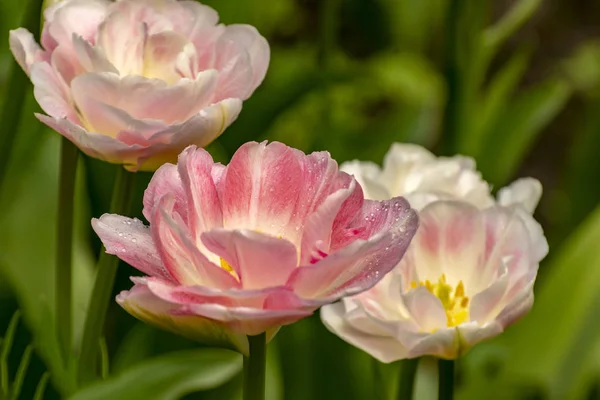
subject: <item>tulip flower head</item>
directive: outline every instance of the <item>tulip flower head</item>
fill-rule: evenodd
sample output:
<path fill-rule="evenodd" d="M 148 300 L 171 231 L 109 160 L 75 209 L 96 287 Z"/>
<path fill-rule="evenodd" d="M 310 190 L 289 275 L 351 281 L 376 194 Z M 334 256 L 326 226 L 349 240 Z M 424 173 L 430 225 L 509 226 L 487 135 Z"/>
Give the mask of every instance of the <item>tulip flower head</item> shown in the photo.
<path fill-rule="evenodd" d="M 349 175 L 339 171 L 336 163 L 325 151 L 308 155 L 279 143 L 247 143 L 237 150 L 228 166 L 215 163 L 206 151 L 189 146 L 179 157 L 178 165 L 166 164 L 157 170 L 144 195 L 144 214 L 150 223 L 148 228 L 140 220 L 106 214 L 92 222 L 108 253 L 116 255 L 149 276 L 133 278 L 134 288 L 118 295 L 118 302 L 129 312 L 140 319 L 191 338 L 235 348 L 246 354 L 248 345 L 246 335 L 256 335 L 266 331 L 269 338 L 281 327 L 311 314 L 320 306 L 369 289 L 399 262 L 417 228 L 417 215 L 401 197 L 385 201 L 364 200 L 360 185 Z"/>
<path fill-rule="evenodd" d="M 321 317 L 326 326 L 337 335 L 383 362 L 429 355 L 450 359 L 459 357 L 480 341 L 497 335 L 526 314 L 533 304 L 533 288 L 539 264 L 549 250 L 540 225 L 531 216 L 541 193 L 539 182 L 527 178 L 501 190 L 497 202 L 483 189 L 488 187 L 480 178 L 468 158 L 438 159 L 419 147 L 395 145 L 386 157 L 387 164 L 383 171 L 354 162 L 342 168 L 353 168 L 360 181 L 367 181 L 365 190 L 385 196 L 390 187 L 405 191 L 408 199 L 414 199 L 420 210 L 420 226 L 402 261 L 372 289 L 322 308 Z"/>
<path fill-rule="evenodd" d="M 206 146 L 219 135 L 235 120 L 241 109 L 242 101 L 248 98 L 264 78 L 268 66 L 270 53 L 267 41 L 251 25 L 219 25 L 216 11 L 195 1 L 157 0 L 64 0 L 46 8 L 40 48 L 29 31 L 22 28 L 10 32 L 10 45 L 15 58 L 33 82 L 35 97 L 46 115 L 36 115 L 40 120 L 72 141 L 86 154 L 113 163 L 122 164 L 129 170 L 154 170 L 165 162 L 173 160 L 188 145 Z"/>

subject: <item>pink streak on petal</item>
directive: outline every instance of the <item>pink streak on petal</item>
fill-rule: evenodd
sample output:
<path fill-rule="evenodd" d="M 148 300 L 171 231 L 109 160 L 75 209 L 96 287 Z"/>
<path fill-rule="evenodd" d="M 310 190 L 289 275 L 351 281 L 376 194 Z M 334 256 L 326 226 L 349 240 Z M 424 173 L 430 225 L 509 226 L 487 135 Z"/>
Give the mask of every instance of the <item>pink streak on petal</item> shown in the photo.
<path fill-rule="evenodd" d="M 237 150 L 227 168 L 222 199 L 223 207 L 224 226 L 236 229 L 245 229 L 256 230 L 277 237 L 281 236 L 295 243 L 299 241 L 300 233 L 300 226 L 294 223 L 294 212 L 300 193 L 301 183 L 303 178 L 298 159 L 292 149 L 278 142 L 273 142 L 269 144 L 251 142 L 243 145 Z"/>
<path fill-rule="evenodd" d="M 168 163 L 162 165 L 154 174 L 147 188 L 144 193 L 143 202 L 143 216 L 151 223 L 153 212 L 155 206 L 164 195 L 168 194 L 172 195 L 175 201 L 174 211 L 178 213 L 187 226 L 188 214 L 188 205 L 187 194 L 184 188 L 183 183 L 180 177 L 177 166 Z"/>
<path fill-rule="evenodd" d="M 243 289 L 258 289 L 285 284 L 288 278 L 297 265 L 297 256 L 296 247 L 287 240 L 273 237 L 257 232 L 245 230 L 230 231 L 222 229 L 214 229 L 202 234 L 202 241 L 209 250 L 226 260 L 239 276 Z"/>
<path fill-rule="evenodd" d="M 202 233 L 223 225 L 223 219 L 220 201 L 211 173 L 213 168 L 214 162 L 212 158 L 208 152 L 202 149 L 198 149 L 194 146 L 190 146 L 180 154 L 177 167 L 180 175 L 188 202 L 188 211 L 190 218 L 188 224 L 194 240 L 196 244 L 204 254 L 209 255 L 200 238 Z"/>
<path fill-rule="evenodd" d="M 226 271 L 218 266 L 211 263 L 196 247 L 191 241 L 182 220 L 176 221 L 178 215 L 174 211 L 175 202 L 172 196 L 165 195 L 154 208 L 152 228 L 152 234 L 164 264 L 174 278 L 180 283 L 190 285 L 198 284 L 212 286 L 218 288 L 232 288 L 239 287 L 239 283 Z"/>

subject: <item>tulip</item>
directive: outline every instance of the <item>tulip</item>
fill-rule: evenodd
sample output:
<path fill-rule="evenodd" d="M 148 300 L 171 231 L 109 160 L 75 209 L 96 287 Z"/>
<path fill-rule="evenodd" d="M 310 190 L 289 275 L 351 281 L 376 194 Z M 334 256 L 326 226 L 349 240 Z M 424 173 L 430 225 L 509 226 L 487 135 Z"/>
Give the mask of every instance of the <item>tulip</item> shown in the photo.
<path fill-rule="evenodd" d="M 266 333 L 270 339 L 280 327 L 310 315 L 320 306 L 369 289 L 399 262 L 416 230 L 418 223 L 417 215 L 401 197 L 385 201 L 364 200 L 360 185 L 346 173 L 338 171 L 337 164 L 326 151 L 308 155 L 277 142 L 268 144 L 252 142 L 240 147 L 227 167 L 215 162 L 205 150 L 188 147 L 179 157 L 177 165 L 166 164 L 157 170 L 144 195 L 144 215 L 150 223 L 149 228 L 138 220 L 116 215 L 105 214 L 91 223 L 108 251 L 149 276 L 132 278 L 135 287 L 118 295 L 117 302 L 137 318 L 199 341 L 231 347 L 247 355 L 248 345 L 247 337 Z"/>
<path fill-rule="evenodd" d="M 496 201 L 489 193 L 489 186 L 475 170 L 473 161 L 467 157 L 437 158 L 420 146 L 395 144 L 386 156 L 383 169 L 374 164 L 354 161 L 341 167 L 354 175 L 369 197 L 386 198 L 392 194 L 405 196 L 420 213 L 420 226 L 402 261 L 372 289 L 321 308 L 321 318 L 328 329 L 345 340 L 385 363 L 428 355 L 446 359 L 457 358 L 481 341 L 499 334 L 526 314 L 533 304 L 533 287 L 540 262 L 548 252 L 548 245 L 540 226 L 531 215 L 541 195 L 541 185 L 533 178 L 522 179 L 500 190 Z"/>
<path fill-rule="evenodd" d="M 114 2 L 106 0 L 64 0 L 45 9 L 45 21 L 40 48 L 29 31 L 20 28 L 10 32 L 10 45 L 15 58 L 33 82 L 35 98 L 47 115 L 36 115 L 40 120 L 73 142 L 86 154 L 112 163 L 121 164 L 128 170 L 154 170 L 165 162 L 173 160 L 188 145 L 206 146 L 223 132 L 238 116 L 244 100 L 248 98 L 263 80 L 269 63 L 270 51 L 267 41 L 251 25 L 218 25 L 218 14 L 211 8 L 193 1 L 159 0 L 123 0 Z"/>

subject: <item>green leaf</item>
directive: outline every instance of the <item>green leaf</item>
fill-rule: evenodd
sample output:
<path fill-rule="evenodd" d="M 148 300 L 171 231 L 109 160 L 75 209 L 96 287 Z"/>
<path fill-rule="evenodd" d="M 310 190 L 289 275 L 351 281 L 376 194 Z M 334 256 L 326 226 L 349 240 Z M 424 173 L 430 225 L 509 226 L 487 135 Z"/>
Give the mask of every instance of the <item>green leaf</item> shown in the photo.
<path fill-rule="evenodd" d="M 473 129 L 464 142 L 463 148 L 459 148 L 458 152 L 476 157 L 481 151 L 495 124 L 497 124 L 501 113 L 505 108 L 510 98 L 514 92 L 526 69 L 531 53 L 530 48 L 525 48 L 515 54 L 492 79 L 487 89 L 483 95 L 482 101 L 478 112 L 471 115 Z"/>
<path fill-rule="evenodd" d="M 116 400 L 142 399 L 175 400 L 189 393 L 215 388 L 227 382 L 240 372 L 242 365 L 241 355 L 226 350 L 214 349 L 202 349 L 189 351 L 177 352 L 154 358 L 114 376 L 107 380 L 90 386 L 76 393 L 70 400 L 103 400 L 107 399 Z"/>
<path fill-rule="evenodd" d="M 43 400 L 46 387 L 49 380 L 50 376 L 48 372 L 45 372 L 42 376 L 36 388 L 36 389 L 33 400 Z"/>
<path fill-rule="evenodd" d="M 553 78 L 522 93 L 507 106 L 501 114 L 488 140 L 483 146 L 484 150 L 478 162 L 484 177 L 494 184 L 499 186 L 507 182 L 516 171 L 529 149 L 543 129 L 558 113 L 563 108 L 571 93 L 571 87 L 565 80 Z"/>
<path fill-rule="evenodd" d="M 0 354 L 0 386 L 2 393 L 9 393 L 9 383 L 8 360 L 9 355 L 12 348 L 15 333 L 17 329 L 21 315 L 22 314 L 18 311 L 13 314 L 11 319 L 2 342 Z"/>
<path fill-rule="evenodd" d="M 10 391 L 10 398 L 13 400 L 18 400 L 25 377 L 28 368 L 30 363 L 33 351 L 33 346 L 29 344 L 26 348 L 16 373 L 14 381 Z"/>
<path fill-rule="evenodd" d="M 499 47 L 525 23 L 530 19 L 542 3 L 542 0 L 518 0 L 508 12 L 500 18 L 500 20 L 485 30 L 484 35 L 484 42 L 486 47 L 492 52 L 496 51 Z"/>

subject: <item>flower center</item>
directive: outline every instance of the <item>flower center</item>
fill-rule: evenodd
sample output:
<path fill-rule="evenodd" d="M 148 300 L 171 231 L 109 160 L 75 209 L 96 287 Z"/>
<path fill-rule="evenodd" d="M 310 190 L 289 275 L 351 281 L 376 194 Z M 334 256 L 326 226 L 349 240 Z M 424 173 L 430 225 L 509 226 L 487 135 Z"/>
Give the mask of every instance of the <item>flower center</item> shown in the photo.
<path fill-rule="evenodd" d="M 220 258 L 220 264 L 221 268 L 222 268 L 231 274 L 235 279 L 239 281 L 239 277 L 235 271 L 231 266 L 229 263 L 222 258 Z"/>
<path fill-rule="evenodd" d="M 411 288 L 415 288 L 423 286 L 440 300 L 446 312 L 447 322 L 447 327 L 455 327 L 469 320 L 469 297 L 466 296 L 462 279 L 455 288 L 447 283 L 445 274 L 442 274 L 437 283 L 432 283 L 428 280 L 421 282 L 411 281 Z"/>

